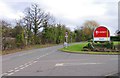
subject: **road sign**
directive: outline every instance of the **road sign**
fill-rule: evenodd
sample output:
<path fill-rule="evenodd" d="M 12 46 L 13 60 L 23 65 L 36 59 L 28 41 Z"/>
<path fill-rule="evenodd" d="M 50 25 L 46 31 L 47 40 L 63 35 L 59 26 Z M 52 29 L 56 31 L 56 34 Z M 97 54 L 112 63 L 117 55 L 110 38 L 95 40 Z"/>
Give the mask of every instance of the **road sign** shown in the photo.
<path fill-rule="evenodd" d="M 65 35 L 65 37 L 68 37 L 68 32 L 66 32 Z"/>
<path fill-rule="evenodd" d="M 68 36 L 68 32 L 65 32 L 65 40 L 64 45 L 67 49 L 68 43 L 67 44 L 68 40 L 68 38 L 67 40 Z"/>
<path fill-rule="evenodd" d="M 110 41 L 110 34 L 109 30 L 105 27 L 104 26 L 100 26 L 96 28 L 93 33 L 93 37 L 94 39 L 92 40 L 97 41 Z"/>

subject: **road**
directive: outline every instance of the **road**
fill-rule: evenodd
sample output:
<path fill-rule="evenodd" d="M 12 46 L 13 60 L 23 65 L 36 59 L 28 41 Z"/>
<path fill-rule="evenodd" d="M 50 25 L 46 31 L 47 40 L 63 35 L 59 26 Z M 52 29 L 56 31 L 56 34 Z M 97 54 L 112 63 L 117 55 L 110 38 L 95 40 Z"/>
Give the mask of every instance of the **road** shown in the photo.
<path fill-rule="evenodd" d="M 5 76 L 107 76 L 118 73 L 118 56 L 116 55 L 98 55 L 80 54 L 67 53 L 63 52 L 57 50 L 62 47 L 62 45 L 58 45 L 60 46 L 48 47 L 49 48 L 36 49 L 20 52 L 12 54 L 2 56 L 2 75 Z"/>

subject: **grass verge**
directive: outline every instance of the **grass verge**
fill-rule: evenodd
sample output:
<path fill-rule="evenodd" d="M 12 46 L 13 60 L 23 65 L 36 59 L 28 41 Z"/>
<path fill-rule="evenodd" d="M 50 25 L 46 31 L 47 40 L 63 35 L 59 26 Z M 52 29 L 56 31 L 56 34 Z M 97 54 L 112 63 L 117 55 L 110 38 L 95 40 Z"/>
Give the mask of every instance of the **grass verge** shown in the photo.
<path fill-rule="evenodd" d="M 120 42 L 116 41 L 114 43 L 113 41 L 114 45 L 120 45 Z"/>
<path fill-rule="evenodd" d="M 58 44 L 46 44 L 44 45 L 33 45 L 27 46 L 22 49 L 18 48 L 11 50 L 0 51 L 0 55 L 4 55 L 18 52 L 22 52 L 28 50 L 36 49 L 40 48 L 44 48 L 54 46 Z"/>
<path fill-rule="evenodd" d="M 88 42 L 84 42 L 84 43 L 77 44 L 73 44 L 73 45 L 66 47 L 68 48 L 64 48 L 58 49 L 64 52 L 74 53 L 87 54 L 94 54 L 107 55 L 119 55 L 120 53 L 120 52 L 95 52 L 89 51 L 91 52 L 83 51 L 82 52 L 83 47 L 88 44 Z M 114 42 L 117 44 L 119 42 Z"/>

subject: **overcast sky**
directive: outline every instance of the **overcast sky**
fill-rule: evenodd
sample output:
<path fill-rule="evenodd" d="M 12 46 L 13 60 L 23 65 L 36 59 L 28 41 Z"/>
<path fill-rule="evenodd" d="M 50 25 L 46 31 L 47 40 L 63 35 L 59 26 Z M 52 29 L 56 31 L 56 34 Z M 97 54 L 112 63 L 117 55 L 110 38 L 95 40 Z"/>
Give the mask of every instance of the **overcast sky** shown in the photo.
<path fill-rule="evenodd" d="M 118 28 L 118 0 L 86 0 L 0 0 L 0 19 L 4 19 L 11 20 L 20 19 L 20 16 L 24 16 L 23 12 L 25 8 L 29 6 L 33 3 L 35 3 L 39 4 L 41 8 L 47 12 L 50 12 L 56 19 L 58 23 L 62 23 L 64 24 L 72 30 L 78 26 L 82 26 L 83 23 L 87 20 L 93 20 L 97 21 L 100 25 L 105 25 L 110 31 L 112 36 Z"/>

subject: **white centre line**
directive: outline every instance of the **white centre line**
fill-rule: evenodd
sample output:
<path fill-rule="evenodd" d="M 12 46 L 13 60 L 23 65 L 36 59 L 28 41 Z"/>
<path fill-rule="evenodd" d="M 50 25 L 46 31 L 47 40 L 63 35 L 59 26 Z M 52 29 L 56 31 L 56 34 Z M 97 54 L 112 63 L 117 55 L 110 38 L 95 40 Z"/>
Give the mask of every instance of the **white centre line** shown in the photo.
<path fill-rule="evenodd" d="M 13 69 L 18 69 L 18 67 L 17 67 Z"/>
<path fill-rule="evenodd" d="M 18 67 L 23 67 L 25 65 L 22 65 Z"/>
<path fill-rule="evenodd" d="M 26 63 L 23 65 L 28 65 L 30 63 Z"/>
<path fill-rule="evenodd" d="M 15 71 L 13 70 L 9 70 L 11 71 L 7 71 L 10 72 Z"/>
<path fill-rule="evenodd" d="M 7 71 L 10 73 L 4 73 L 1 75 L 8 75 L 9 76 L 15 73 L 16 72 L 20 71 L 20 69 L 23 69 L 39 61 L 33 60 L 29 62 L 24 64 L 25 65 L 21 65 L 18 67 L 14 68 L 14 70 Z M 44 55 L 38 57 L 35 59 L 39 59 L 48 55 L 52 53 L 54 52 L 52 52 L 50 53 L 48 53 Z M 23 55 L 24 55 L 24 54 L 23 53 Z"/>
<path fill-rule="evenodd" d="M 23 67 L 19 69 L 24 69 L 26 67 Z"/>
<path fill-rule="evenodd" d="M 16 70 L 13 72 L 17 72 L 21 70 Z"/>
<path fill-rule="evenodd" d="M 34 61 L 31 61 L 26 64 L 30 63 L 30 64 Z"/>
<path fill-rule="evenodd" d="M 36 58 L 39 59 L 41 58 Z"/>
<path fill-rule="evenodd" d="M 32 62 L 35 63 L 39 61 L 37 61 Z"/>
<path fill-rule="evenodd" d="M 15 73 L 8 73 L 10 74 L 6 74 L 9 76 Z"/>
<path fill-rule="evenodd" d="M 26 67 L 30 66 L 28 65 L 24 66 Z"/>
<path fill-rule="evenodd" d="M 25 68 L 21 68 L 19 69 L 23 69 Z"/>

